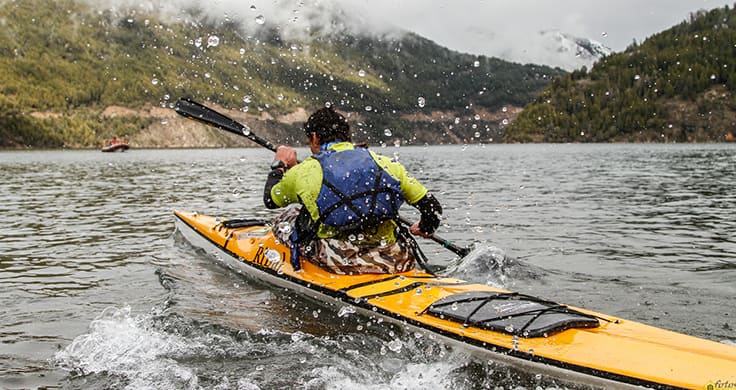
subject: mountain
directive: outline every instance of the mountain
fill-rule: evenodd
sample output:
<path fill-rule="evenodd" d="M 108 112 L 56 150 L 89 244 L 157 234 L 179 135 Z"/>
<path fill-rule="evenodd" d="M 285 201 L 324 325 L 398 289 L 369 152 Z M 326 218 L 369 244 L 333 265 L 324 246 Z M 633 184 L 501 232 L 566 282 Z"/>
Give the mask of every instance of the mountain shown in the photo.
<path fill-rule="evenodd" d="M 348 115 L 354 126 L 356 140 L 371 143 L 417 143 L 498 142 L 506 123 L 554 79 L 565 74 L 563 70 L 537 65 L 521 65 L 497 59 L 454 52 L 412 33 L 372 35 L 349 33 L 338 19 L 321 19 L 322 25 L 293 33 L 285 26 L 266 22 L 258 15 L 213 17 L 197 5 L 160 12 L 148 6 L 103 5 L 79 0 L 26 0 L 0 2 L 0 147 L 94 147 L 110 136 L 127 137 L 133 147 L 204 146 L 246 145 L 247 141 L 175 116 L 170 107 L 179 96 L 191 97 L 222 110 L 277 142 L 299 143 L 303 137 L 298 129 L 308 113 L 330 101 Z"/>
<path fill-rule="evenodd" d="M 585 66 L 589 68 L 597 61 L 613 53 L 611 49 L 599 42 L 584 38 L 576 37 L 557 30 L 546 30 L 538 32 L 541 39 L 540 46 L 544 48 L 545 53 L 542 57 L 548 59 L 545 63 L 552 66 L 557 66 L 571 71 Z"/>
<path fill-rule="evenodd" d="M 516 119 L 504 132 L 504 141 L 509 142 L 703 142 L 733 141 L 736 124 L 736 55 L 733 44 L 736 40 L 736 11 L 728 7 L 691 14 L 689 19 L 669 29 L 654 35 L 640 44 L 634 43 L 623 52 L 604 57 L 589 70 L 583 68 L 553 81 Z"/>

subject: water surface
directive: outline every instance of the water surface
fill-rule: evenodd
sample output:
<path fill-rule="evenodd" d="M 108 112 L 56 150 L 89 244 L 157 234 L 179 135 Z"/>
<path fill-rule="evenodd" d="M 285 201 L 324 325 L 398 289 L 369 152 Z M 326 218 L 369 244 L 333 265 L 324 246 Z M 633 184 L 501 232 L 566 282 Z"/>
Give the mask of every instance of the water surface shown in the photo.
<path fill-rule="evenodd" d="M 555 387 L 555 383 L 535 373 L 510 370 L 493 362 L 479 361 L 421 334 L 414 334 L 250 280 L 212 264 L 204 254 L 196 252 L 175 232 L 172 210 L 181 209 L 230 217 L 269 217 L 276 215 L 261 206 L 262 188 L 273 154 L 264 149 L 210 149 L 206 150 L 137 150 L 116 154 L 85 151 L 0 152 L 0 285 L 0 388 L 260 388 L 418 388 Z M 396 156 L 439 197 L 445 208 L 445 223 L 438 233 L 459 244 L 476 246 L 474 256 L 458 264 L 452 254 L 428 240 L 421 243 L 434 264 L 450 265 L 453 276 L 479 281 L 717 341 L 736 342 L 733 297 L 736 293 L 736 148 L 731 145 L 476 145 L 376 148 L 379 153 Z M 414 219 L 416 212 L 408 207 L 402 213 Z"/>

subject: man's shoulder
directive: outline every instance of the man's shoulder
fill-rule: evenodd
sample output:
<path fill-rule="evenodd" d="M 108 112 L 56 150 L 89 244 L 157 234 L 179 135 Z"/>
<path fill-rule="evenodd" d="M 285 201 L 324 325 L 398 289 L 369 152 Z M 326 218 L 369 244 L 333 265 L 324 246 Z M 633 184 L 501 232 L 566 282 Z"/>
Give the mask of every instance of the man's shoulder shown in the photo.
<path fill-rule="evenodd" d="M 316 174 L 321 171 L 319 162 L 314 158 L 310 156 L 295 166 L 288 170 L 286 174 L 291 176 L 296 175 L 302 177 L 305 175 Z"/>

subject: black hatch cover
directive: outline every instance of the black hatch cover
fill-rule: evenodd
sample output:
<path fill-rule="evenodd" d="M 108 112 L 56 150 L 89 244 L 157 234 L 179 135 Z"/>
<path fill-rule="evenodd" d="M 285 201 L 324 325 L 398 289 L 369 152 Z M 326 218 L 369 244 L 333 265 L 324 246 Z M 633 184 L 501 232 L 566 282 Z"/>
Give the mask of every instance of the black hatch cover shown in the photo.
<path fill-rule="evenodd" d="M 527 338 L 545 337 L 564 330 L 574 328 L 591 328 L 600 326 L 597 318 L 551 301 L 546 301 L 536 297 L 515 293 L 502 293 L 487 291 L 474 291 L 450 295 L 437 301 L 426 309 L 425 313 L 441 318 L 461 323 L 465 326 L 472 326 Z"/>

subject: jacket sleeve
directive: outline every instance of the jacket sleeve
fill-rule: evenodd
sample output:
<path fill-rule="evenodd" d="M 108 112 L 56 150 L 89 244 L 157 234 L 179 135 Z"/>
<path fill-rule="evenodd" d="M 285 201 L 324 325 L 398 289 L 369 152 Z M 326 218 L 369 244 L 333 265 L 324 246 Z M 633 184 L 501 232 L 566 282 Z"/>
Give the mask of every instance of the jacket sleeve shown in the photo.
<path fill-rule="evenodd" d="M 264 201 L 264 205 L 269 209 L 275 209 L 281 207 L 276 204 L 272 198 L 271 193 L 272 188 L 282 180 L 284 173 L 278 169 L 274 169 L 269 172 L 264 189 L 263 199 Z"/>
<path fill-rule="evenodd" d="M 419 223 L 419 229 L 426 234 L 432 234 L 439 226 L 443 210 L 441 205 L 437 199 L 432 194 L 428 192 L 425 196 L 412 205 L 420 211 L 421 215 Z"/>

